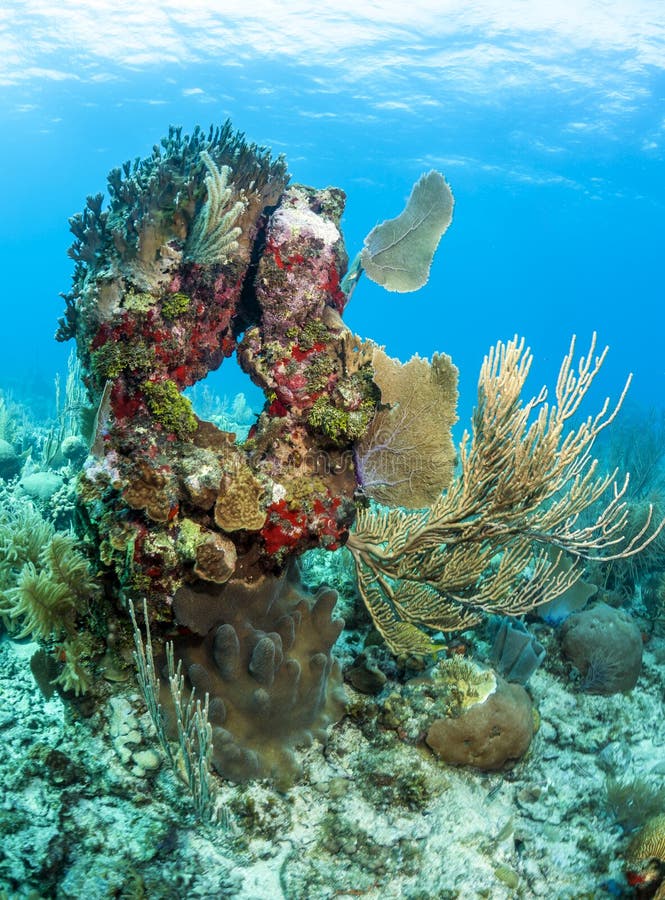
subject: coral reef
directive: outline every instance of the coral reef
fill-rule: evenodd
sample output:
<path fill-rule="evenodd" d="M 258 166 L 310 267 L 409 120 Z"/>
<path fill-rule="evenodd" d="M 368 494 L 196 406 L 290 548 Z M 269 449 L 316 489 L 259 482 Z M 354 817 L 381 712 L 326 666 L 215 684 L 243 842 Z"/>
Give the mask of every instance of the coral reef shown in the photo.
<path fill-rule="evenodd" d="M 354 475 L 344 456 L 374 410 L 371 378 L 344 369 L 340 346 L 348 339 L 338 316 L 345 299 L 338 285 L 346 260 L 338 225 L 344 202 L 343 193 L 287 186 L 285 167 L 226 127 L 206 136 L 199 132 L 186 139 L 174 130 L 150 159 L 109 176 L 110 209 L 103 212 L 95 199 L 71 225 L 77 239 L 71 252 L 78 263 L 59 337 L 75 335 L 91 399 L 99 405 L 93 449 L 78 492 L 92 534 L 101 546 L 101 561 L 122 593 L 145 592 L 159 603 L 182 585 L 208 578 L 219 584 L 221 572 L 259 573 L 280 569 L 290 554 L 318 544 L 333 548 L 342 541 L 353 518 Z M 266 394 L 266 408 L 243 446 L 231 434 L 197 418 L 183 392 L 236 350 L 241 364 Z M 215 551 L 224 558 L 223 565 L 212 562 Z"/>
<path fill-rule="evenodd" d="M 126 647 L 128 602 L 143 597 L 157 652 L 171 645 L 182 669 L 167 665 L 170 692 L 163 704 L 190 709 L 207 695 L 205 728 L 212 727 L 211 764 L 226 778 L 271 777 L 282 785 L 299 770 L 294 748 L 324 733 L 342 715 L 341 678 L 332 648 L 341 630 L 334 591 L 305 592 L 297 582 L 293 561 L 308 550 L 334 551 L 346 545 L 357 571 L 359 593 L 379 634 L 394 653 L 424 657 L 444 646 L 445 633 L 474 625 L 485 612 L 517 615 L 568 590 L 580 577 L 581 566 L 564 567 L 563 549 L 576 558 L 633 555 L 651 540 L 649 522 L 626 544 L 620 543 L 625 519 L 620 486 L 590 526 L 579 517 L 614 484 L 591 463 L 591 447 L 617 411 L 607 408 L 570 432 L 570 421 L 605 359 L 591 347 L 574 369 L 574 339 L 561 367 L 555 405 L 547 406 L 544 393 L 521 400 L 532 357 L 519 339 L 495 346 L 486 359 L 480 375 L 478 409 L 458 457 L 450 431 L 456 419 L 457 369 L 445 354 L 402 364 L 349 331 L 341 317 L 361 270 L 393 291 L 413 290 L 424 283 L 439 239 L 452 219 L 452 195 L 442 176 L 432 171 L 418 182 L 402 215 L 375 228 L 350 272 L 340 224 L 346 198 L 341 190 L 289 184 L 285 164 L 226 125 L 188 136 L 174 128 L 150 156 L 109 173 L 107 209 L 100 194 L 89 198 L 84 212 L 72 218 L 74 274 L 57 337 L 75 338 L 88 411 L 90 452 L 77 483 L 79 535 L 92 546 L 108 610 L 97 630 L 113 629 L 119 658 Z M 185 392 L 232 355 L 264 395 L 264 406 L 242 439 L 223 416 L 201 418 Z M 348 649 L 350 680 L 370 695 L 379 697 L 392 666 L 358 645 Z M 24 490 L 40 495 L 59 490 L 49 472 L 23 476 Z M 53 452 L 73 461 L 82 455 L 80 442 L 53 439 Z M 500 688 L 515 700 L 522 689 Z M 200 738 L 201 766 L 209 758 Z"/>
<path fill-rule="evenodd" d="M 662 432 L 636 455 L 637 487 L 615 485 L 592 461 L 598 436 L 615 418 L 611 405 L 585 420 L 576 414 L 605 356 L 565 357 L 552 405 L 541 394 L 521 399 L 531 357 L 519 340 L 497 345 L 484 362 L 472 430 L 457 451 L 450 433 L 456 418 L 457 371 L 447 355 L 401 363 L 347 329 L 340 316 L 362 271 L 397 291 L 422 283 L 452 211 L 452 195 L 437 172 L 420 180 L 403 215 L 376 228 L 349 271 L 340 227 L 344 193 L 288 184 L 285 165 L 226 127 L 185 137 L 175 128 L 150 157 L 109 174 L 109 208 L 97 194 L 72 221 L 74 280 L 58 334 L 76 338 L 78 355 L 48 427 L 29 427 L 13 402 L 0 396 L 0 783 L 0 897 L 195 897 L 329 900 L 333 896 L 425 898 L 663 896 L 665 756 L 661 730 L 665 674 L 663 534 L 650 524 L 659 502 Z M 201 379 L 233 353 L 265 396 L 255 415 L 242 398 L 220 402 Z M 480 621 L 489 612 L 498 626 L 450 635 Z M 587 603 L 594 596 L 625 609 Z"/>
<path fill-rule="evenodd" d="M 655 780 L 665 766 L 665 747 L 652 741 L 662 726 L 663 671 L 648 644 L 640 692 L 607 696 L 572 694 L 565 680 L 549 667 L 553 651 L 529 682 L 542 718 L 530 752 L 510 773 L 483 773 L 464 767 L 450 767 L 383 724 L 380 698 L 358 695 L 349 687 L 350 713 L 330 733 L 325 756 L 313 747 L 301 754 L 303 777 L 285 795 L 265 781 L 237 785 L 218 779 L 220 792 L 234 819 L 233 832 L 198 822 L 167 766 L 156 766 L 150 721 L 135 687 L 121 697 L 108 692 L 91 718 L 74 717 L 57 696 L 46 702 L 33 682 L 25 646 L 0 640 L 1 735 L 0 784 L 6 801 L 0 815 L 0 892 L 12 898 L 114 896 L 249 898 L 330 900 L 331 894 L 412 900 L 480 894 L 493 899 L 632 896 L 622 871 L 630 840 L 603 811 L 606 751 L 621 746 L 620 772 L 642 773 Z"/>

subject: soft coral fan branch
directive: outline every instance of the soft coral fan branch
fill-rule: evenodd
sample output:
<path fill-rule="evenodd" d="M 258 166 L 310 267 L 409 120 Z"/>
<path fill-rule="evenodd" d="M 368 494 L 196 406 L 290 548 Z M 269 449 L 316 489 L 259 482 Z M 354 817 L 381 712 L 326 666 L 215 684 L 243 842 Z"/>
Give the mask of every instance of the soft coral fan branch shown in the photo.
<path fill-rule="evenodd" d="M 380 632 L 394 651 L 429 652 L 434 648 L 426 630 L 453 630 L 474 625 L 485 611 L 517 615 L 560 594 L 579 578 L 579 566 L 562 573 L 547 552 L 548 544 L 586 559 L 625 557 L 639 552 L 658 534 L 664 523 L 649 535 L 650 520 L 633 540 L 623 540 L 627 511 L 624 499 L 627 481 L 618 487 L 612 475 L 599 475 L 591 451 L 598 434 L 613 421 L 623 401 L 628 383 L 613 410 L 606 400 L 599 413 L 566 433 L 567 422 L 575 415 L 605 359 L 606 350 L 594 358 L 595 334 L 587 356 L 581 359 L 576 374 L 573 368 L 575 339 L 562 364 L 556 387 L 556 403 L 547 404 L 545 389 L 524 404 L 520 398 L 533 358 L 517 338 L 490 350 L 480 373 L 478 406 L 474 415 L 472 435 L 464 435 L 460 458 L 461 474 L 430 508 L 421 512 L 360 510 L 348 544 L 358 567 L 361 594 Z M 594 521 L 584 525 L 579 518 L 610 489 L 613 493 Z"/>
<path fill-rule="evenodd" d="M 238 238 L 243 230 L 235 224 L 246 208 L 246 203 L 242 198 L 232 202 L 234 195 L 234 185 L 229 183 L 230 166 L 224 165 L 218 168 L 208 152 L 202 151 L 200 157 L 209 172 L 204 181 L 207 191 L 207 200 L 196 217 L 186 247 L 186 258 L 198 263 L 208 265 L 226 262 L 229 254 L 238 248 Z"/>

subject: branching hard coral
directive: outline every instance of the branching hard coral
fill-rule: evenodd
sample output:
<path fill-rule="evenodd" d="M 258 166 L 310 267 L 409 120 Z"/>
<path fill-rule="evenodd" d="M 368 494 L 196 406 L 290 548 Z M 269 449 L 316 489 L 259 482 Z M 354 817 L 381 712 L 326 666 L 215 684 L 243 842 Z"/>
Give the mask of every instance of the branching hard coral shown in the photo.
<path fill-rule="evenodd" d="M 493 348 L 485 359 L 480 373 L 478 402 L 471 436 L 465 434 L 460 451 L 461 474 L 428 510 L 421 511 L 361 509 L 347 545 L 357 564 L 360 592 L 376 626 L 394 652 L 429 653 L 436 647 L 427 632 L 459 630 L 476 624 L 484 612 L 518 615 L 561 594 L 581 576 L 579 566 L 557 571 L 547 551 L 548 545 L 582 558 L 598 560 L 629 556 L 639 552 L 662 530 L 663 522 L 649 535 L 650 519 L 628 542 L 622 537 L 628 514 L 624 498 L 629 478 L 619 487 L 615 475 L 600 475 L 591 453 L 596 437 L 612 422 L 624 398 L 628 383 L 613 411 L 607 399 L 598 414 L 583 421 L 576 429 L 566 431 L 604 361 L 606 350 L 594 358 L 595 334 L 588 353 L 573 369 L 575 338 L 562 364 L 557 381 L 555 404 L 546 403 L 546 389 L 524 404 L 521 395 L 533 357 L 518 338 Z M 579 517 L 609 490 L 611 494 L 593 522 L 583 524 Z"/>
<path fill-rule="evenodd" d="M 208 197 L 204 205 L 196 216 L 186 247 L 186 257 L 195 262 L 207 265 L 226 262 L 229 254 L 238 248 L 237 239 L 243 230 L 235 224 L 246 208 L 246 202 L 242 199 L 231 202 L 234 195 L 234 185 L 227 182 L 231 171 L 230 166 L 224 165 L 219 169 L 207 151 L 202 151 L 200 157 L 209 173 L 205 179 Z"/>

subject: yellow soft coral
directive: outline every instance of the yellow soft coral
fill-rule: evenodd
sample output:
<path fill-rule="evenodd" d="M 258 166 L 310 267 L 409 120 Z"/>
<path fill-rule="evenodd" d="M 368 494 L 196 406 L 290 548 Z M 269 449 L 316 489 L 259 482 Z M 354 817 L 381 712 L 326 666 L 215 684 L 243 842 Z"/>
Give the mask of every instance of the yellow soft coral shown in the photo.
<path fill-rule="evenodd" d="M 72 596 L 67 585 L 55 583 L 47 570 L 37 571 L 33 563 L 27 563 L 21 571 L 15 587 L 6 592 L 6 599 L 3 604 L 3 613 L 9 616 L 12 621 L 19 620 L 19 630 L 13 635 L 19 639 L 30 637 L 37 639 L 50 637 L 52 633 L 61 629 L 63 623 L 70 619 L 73 611 Z"/>
<path fill-rule="evenodd" d="M 19 620 L 17 638 L 45 639 L 62 632 L 73 633 L 76 614 L 81 611 L 93 587 L 85 557 L 76 549 L 74 536 L 55 533 L 50 541 L 43 547 L 38 559 L 38 568 L 31 560 L 25 563 L 16 578 L 14 587 L 5 590 L 0 601 L 0 612 L 14 621 Z"/>
<path fill-rule="evenodd" d="M 64 669 L 55 681 L 78 695 L 88 690 L 89 678 L 80 659 L 80 645 L 76 629 L 76 617 L 84 611 L 95 586 L 85 557 L 78 548 L 74 534 L 58 533 L 33 510 L 28 509 L 8 518 L 10 526 L 4 531 L 0 528 L 3 564 L 0 574 L 0 614 L 18 639 L 48 640 L 55 639 L 61 641 L 60 661 L 64 663 Z"/>

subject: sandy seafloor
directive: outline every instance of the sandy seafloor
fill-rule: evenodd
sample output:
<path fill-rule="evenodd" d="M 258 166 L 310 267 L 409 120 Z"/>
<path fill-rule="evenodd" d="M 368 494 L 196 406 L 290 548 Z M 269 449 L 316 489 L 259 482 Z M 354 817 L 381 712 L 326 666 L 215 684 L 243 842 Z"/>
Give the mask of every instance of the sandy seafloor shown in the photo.
<path fill-rule="evenodd" d="M 304 774 L 297 785 L 282 794 L 263 781 L 243 786 L 223 785 L 221 793 L 230 813 L 231 827 L 201 825 L 192 813 L 188 796 L 166 764 L 149 774 L 135 765 L 142 751 L 156 749 L 152 726 L 137 689 L 129 683 L 89 715 L 84 702 L 65 706 L 57 694 L 46 702 L 33 680 L 28 661 L 36 645 L 0 640 L 0 759 L 2 852 L 0 856 L 0 896 L 12 898 L 239 898 L 243 900 L 351 898 L 557 898 L 627 897 L 622 860 L 629 839 L 606 802 L 606 778 L 614 773 L 628 779 L 665 774 L 663 699 L 665 695 L 665 638 L 652 636 L 646 645 L 641 677 L 631 693 L 600 696 L 580 693 L 561 657 L 556 632 L 543 624 L 537 631 L 548 652 L 544 663 L 527 685 L 541 722 L 527 755 L 512 771 L 488 774 L 445 766 L 423 747 L 410 745 L 377 723 L 377 698 L 358 693 L 348 684 L 349 714 L 332 729 L 326 749 L 316 744 L 303 753 Z M 481 655 L 488 647 L 478 640 L 474 653 Z M 342 655 L 354 645 L 350 633 Z"/>

